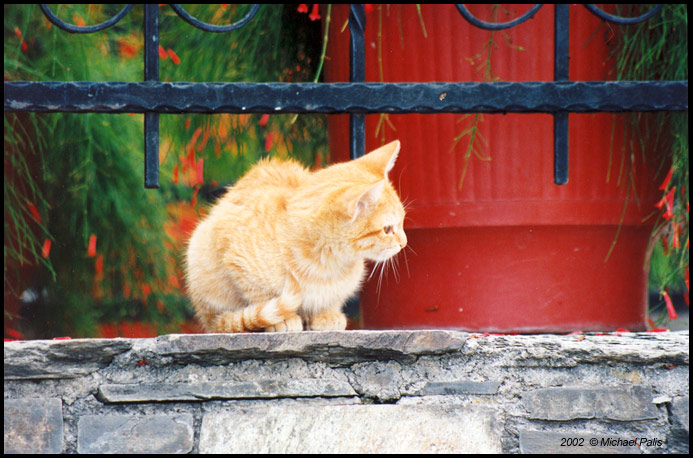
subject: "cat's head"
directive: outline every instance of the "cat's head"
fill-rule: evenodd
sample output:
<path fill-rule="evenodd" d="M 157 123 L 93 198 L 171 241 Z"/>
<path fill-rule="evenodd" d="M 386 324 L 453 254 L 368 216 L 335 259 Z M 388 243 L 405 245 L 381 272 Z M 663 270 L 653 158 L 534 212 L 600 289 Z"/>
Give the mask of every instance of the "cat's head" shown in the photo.
<path fill-rule="evenodd" d="M 400 149 L 400 142 L 396 140 L 367 154 L 361 158 L 344 164 L 343 176 L 350 186 L 343 194 L 341 201 L 341 210 L 348 221 L 347 236 L 354 252 L 361 257 L 374 261 L 385 261 L 393 256 L 406 246 L 407 238 L 403 228 L 405 211 L 399 197 L 387 175 L 393 168 Z"/>
<path fill-rule="evenodd" d="M 305 242 L 298 248 L 308 256 L 325 255 L 325 247 L 334 255 L 347 259 L 361 258 L 378 262 L 385 261 L 396 254 L 406 246 L 407 238 L 403 229 L 405 210 L 387 175 L 394 165 L 400 148 L 400 141 L 393 141 L 356 160 L 332 165 L 313 174 L 305 184 L 299 188 L 291 201 L 292 228 L 298 236 L 298 243 Z M 314 252 L 316 248 L 320 250 L 320 254 Z"/>

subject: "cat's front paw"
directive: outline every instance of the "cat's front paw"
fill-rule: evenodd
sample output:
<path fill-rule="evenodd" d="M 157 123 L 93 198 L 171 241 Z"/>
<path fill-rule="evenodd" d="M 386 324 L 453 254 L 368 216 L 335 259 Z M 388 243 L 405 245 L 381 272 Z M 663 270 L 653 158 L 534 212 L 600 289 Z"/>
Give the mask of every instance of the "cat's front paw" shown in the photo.
<path fill-rule="evenodd" d="M 313 316 L 308 325 L 307 330 L 325 331 L 334 330 L 346 330 L 347 321 L 346 317 L 341 311 L 327 311 Z"/>
<path fill-rule="evenodd" d="M 265 332 L 288 332 L 303 331 L 303 323 L 301 317 L 296 315 L 275 325 L 265 328 Z"/>

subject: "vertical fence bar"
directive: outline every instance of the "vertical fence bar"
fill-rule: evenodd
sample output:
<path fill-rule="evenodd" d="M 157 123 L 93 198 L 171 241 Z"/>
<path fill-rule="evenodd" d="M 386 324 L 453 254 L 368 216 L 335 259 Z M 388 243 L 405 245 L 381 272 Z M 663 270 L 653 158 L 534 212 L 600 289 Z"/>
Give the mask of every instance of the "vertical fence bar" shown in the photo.
<path fill-rule="evenodd" d="M 365 81 L 365 42 L 364 33 L 366 21 L 364 4 L 352 4 L 350 7 L 349 26 L 351 39 L 350 44 L 350 82 L 361 82 Z M 350 156 L 352 160 L 365 155 L 365 114 L 350 114 Z"/>
<path fill-rule="evenodd" d="M 145 81 L 159 81 L 159 56 L 158 52 L 159 42 L 159 17 L 158 4 L 145 4 L 144 24 L 145 58 Z M 145 154 L 144 169 L 145 175 L 145 188 L 159 188 L 159 114 L 154 112 L 145 112 L 144 116 Z"/>
<path fill-rule="evenodd" d="M 555 4 L 555 37 L 554 60 L 554 81 L 569 81 L 569 4 Z M 569 152 L 568 148 L 569 132 L 569 115 L 567 111 L 554 114 L 554 180 L 556 185 L 562 185 L 567 183 L 569 178 Z"/>

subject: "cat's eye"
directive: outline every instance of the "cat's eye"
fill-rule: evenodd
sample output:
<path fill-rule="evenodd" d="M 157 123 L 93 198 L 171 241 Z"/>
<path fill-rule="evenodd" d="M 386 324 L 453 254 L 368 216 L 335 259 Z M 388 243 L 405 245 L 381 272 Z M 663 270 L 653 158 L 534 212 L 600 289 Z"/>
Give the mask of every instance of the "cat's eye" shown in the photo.
<path fill-rule="evenodd" d="M 383 228 L 383 230 L 385 234 L 389 234 L 392 233 L 393 229 L 393 227 L 392 225 L 388 225 Z"/>

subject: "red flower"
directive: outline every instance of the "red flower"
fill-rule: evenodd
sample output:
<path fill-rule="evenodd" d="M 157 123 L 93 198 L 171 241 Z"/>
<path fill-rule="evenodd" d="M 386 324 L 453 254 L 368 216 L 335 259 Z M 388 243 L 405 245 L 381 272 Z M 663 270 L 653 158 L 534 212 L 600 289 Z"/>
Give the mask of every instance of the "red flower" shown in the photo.
<path fill-rule="evenodd" d="M 95 257 L 96 255 L 96 246 L 97 238 L 95 234 L 91 234 L 89 240 L 87 253 L 88 257 Z"/>
<path fill-rule="evenodd" d="M 672 221 L 672 229 L 673 233 L 672 240 L 672 244 L 673 248 L 681 248 L 679 237 L 680 232 L 680 228 L 679 223 L 678 224 L 675 220 L 673 223 Z"/>
<path fill-rule="evenodd" d="M 161 45 L 159 45 L 158 49 L 159 55 L 162 60 L 166 60 L 168 57 L 167 53 Z"/>
<path fill-rule="evenodd" d="M 266 152 L 269 152 L 272 146 L 272 133 L 268 133 L 265 140 L 264 148 Z"/>
<path fill-rule="evenodd" d="M 21 48 L 23 52 L 26 52 L 28 50 L 28 46 L 24 39 L 23 38 L 22 34 L 18 27 L 15 27 L 14 32 L 21 42 Z"/>
<path fill-rule="evenodd" d="M 375 9 L 374 4 L 364 4 L 364 9 L 366 14 L 373 12 Z"/>
<path fill-rule="evenodd" d="M 197 184 L 204 184 L 203 175 L 203 158 L 200 158 L 197 163 L 196 172 L 197 170 Z"/>
<path fill-rule="evenodd" d="M 51 243 L 52 243 L 50 239 L 46 238 L 44 241 L 42 248 L 42 254 L 41 254 L 44 259 L 48 257 L 50 253 Z"/>
<path fill-rule="evenodd" d="M 311 13 L 309 16 L 310 20 L 313 21 L 318 20 L 321 18 L 319 14 L 319 4 L 313 4 L 313 8 Z"/>
<path fill-rule="evenodd" d="M 6 331 L 9 336 L 14 339 L 25 339 L 25 335 L 20 332 L 14 329 L 10 328 L 8 328 L 7 331 Z"/>
<path fill-rule="evenodd" d="M 675 310 L 671 299 L 667 291 L 666 290 L 662 292 L 663 297 L 664 297 L 669 317 L 670 320 L 674 320 L 678 318 L 678 316 Z"/>
<path fill-rule="evenodd" d="M 172 49 L 168 48 L 167 52 L 171 59 L 173 63 L 177 65 L 180 64 L 180 60 L 176 53 Z"/>
<path fill-rule="evenodd" d="M 300 13 L 308 13 L 308 8 L 307 4 L 299 4 L 297 11 Z M 18 30 L 17 28 L 16 30 Z"/>
<path fill-rule="evenodd" d="M 266 113 L 262 115 L 259 121 L 260 126 L 264 126 L 263 127 L 267 125 L 270 115 Z"/>
<path fill-rule="evenodd" d="M 173 171 L 173 182 L 176 186 L 179 182 L 179 166 L 177 165 L 175 165 Z"/>
<path fill-rule="evenodd" d="M 141 289 L 143 297 L 143 299 L 146 303 L 148 297 L 151 293 L 151 288 L 148 284 L 144 283 L 146 284 L 142 284 Z"/>
<path fill-rule="evenodd" d="M 195 144 L 197 141 L 202 132 L 202 128 L 200 127 L 198 127 L 193 134 L 191 141 L 191 144 Z"/>
<path fill-rule="evenodd" d="M 676 189 L 676 185 L 655 205 L 659 210 L 666 205 L 666 209 L 663 217 L 669 221 L 673 216 L 674 196 Z"/>
<path fill-rule="evenodd" d="M 85 21 L 82 17 L 75 13 L 72 18 L 74 25 L 76 25 L 80 27 L 82 27 L 86 26 L 86 22 Z"/>
<path fill-rule="evenodd" d="M 119 46 L 120 56 L 126 58 L 131 58 L 135 57 L 138 53 L 138 48 L 127 41 L 122 39 L 118 42 Z"/>
<path fill-rule="evenodd" d="M 672 165 L 666 177 L 662 183 L 659 188 L 661 190 L 666 190 L 668 187 L 671 180 L 673 174 L 674 168 Z"/>
<path fill-rule="evenodd" d="M 36 221 L 40 223 L 41 222 L 41 218 L 39 213 L 37 209 L 33 203 L 29 202 L 27 202 L 27 206 L 32 215 Z"/>

